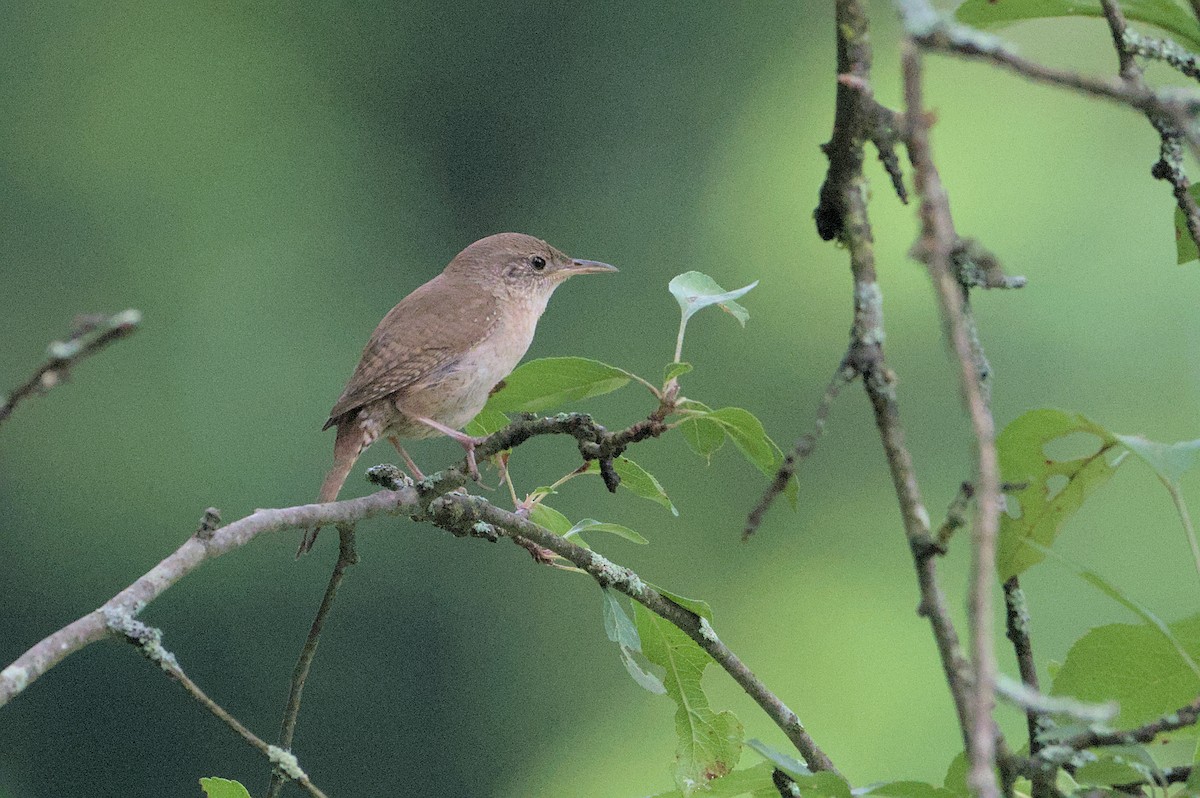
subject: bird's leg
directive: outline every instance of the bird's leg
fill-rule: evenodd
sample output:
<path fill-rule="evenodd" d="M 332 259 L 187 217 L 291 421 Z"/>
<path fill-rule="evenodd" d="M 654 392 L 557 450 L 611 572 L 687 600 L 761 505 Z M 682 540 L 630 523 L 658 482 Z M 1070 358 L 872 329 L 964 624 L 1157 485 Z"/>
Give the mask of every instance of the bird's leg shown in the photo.
<path fill-rule="evenodd" d="M 459 430 L 454 429 L 427 417 L 413 416 L 415 420 L 428 426 L 442 433 L 458 442 L 465 449 L 469 475 L 477 482 L 481 480 L 475 457 L 475 447 L 484 441 L 487 437 L 473 437 Z"/>
<path fill-rule="evenodd" d="M 408 454 L 401 444 L 399 437 L 393 434 L 388 436 L 388 439 L 396 449 L 409 469 L 414 481 L 422 481 L 426 478 Z"/>

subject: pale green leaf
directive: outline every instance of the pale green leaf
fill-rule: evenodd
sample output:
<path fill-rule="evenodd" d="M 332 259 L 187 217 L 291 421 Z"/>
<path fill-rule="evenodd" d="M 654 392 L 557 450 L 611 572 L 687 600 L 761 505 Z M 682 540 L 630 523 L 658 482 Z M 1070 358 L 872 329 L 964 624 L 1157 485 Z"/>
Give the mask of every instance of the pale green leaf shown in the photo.
<path fill-rule="evenodd" d="M 811 770 L 803 763 L 788 754 L 783 753 L 755 738 L 747 741 L 746 745 L 765 758 L 775 766 L 795 779 L 812 774 Z"/>
<path fill-rule="evenodd" d="M 569 538 L 588 531 L 606 532 L 637 544 L 647 544 L 648 540 L 637 532 L 622 525 L 600 521 L 588 518 L 581 520 L 572 526 L 562 537 Z"/>
<path fill-rule="evenodd" d="M 1103 17 L 1103 11 L 1099 0 L 966 0 L 956 11 L 957 18 L 962 22 L 979 27 L 997 27 L 1029 19 L 1076 16 Z M 1194 18 L 1171 0 L 1122 0 L 1119 4 L 1127 18 L 1153 25 L 1170 33 L 1186 46 L 1194 50 L 1200 49 L 1200 28 Z"/>
<path fill-rule="evenodd" d="M 509 425 L 509 419 L 505 414 L 495 410 L 486 408 L 464 427 L 466 434 L 476 437 L 484 437 L 489 436 Z"/>
<path fill-rule="evenodd" d="M 971 792 L 967 785 L 967 774 L 969 767 L 966 752 L 959 752 L 952 760 L 947 769 L 943 784 L 944 788 L 957 796 L 969 796 Z"/>
<path fill-rule="evenodd" d="M 674 778 L 676 785 L 685 797 L 698 793 L 713 781 L 730 773 L 740 758 L 743 733 L 741 724 L 729 711 L 714 713 L 700 683 L 704 668 L 712 661 L 710 656 L 682 631 L 638 603 L 634 603 L 635 621 L 644 654 L 648 660 L 664 669 L 663 682 L 669 696 L 676 704 L 675 724 L 678 743 Z M 671 597 L 682 604 L 686 599 Z M 690 602 L 691 606 L 707 606 Z"/>
<path fill-rule="evenodd" d="M 244 786 L 237 781 L 216 777 L 199 778 L 199 783 L 208 798 L 252 798 Z"/>
<path fill-rule="evenodd" d="M 618 645 L 622 663 L 636 683 L 650 692 L 663 695 L 666 691 L 661 679 L 645 670 L 636 660 L 633 653 L 641 653 L 641 645 L 637 630 L 615 597 L 609 590 L 603 589 L 603 615 L 606 634 L 610 641 Z"/>
<path fill-rule="evenodd" d="M 1074 643 L 1053 681 L 1052 693 L 1062 695 L 1070 695 L 1085 701 L 1101 701 L 1116 700 L 1120 705 L 1119 726 L 1123 728 L 1141 725 L 1189 703 L 1200 693 L 1200 676 L 1180 655 L 1176 643 L 1194 660 L 1200 657 L 1200 613 L 1167 625 L 1171 640 L 1154 624 L 1109 624 L 1092 629 Z"/>
<path fill-rule="evenodd" d="M 691 372 L 693 368 L 692 364 L 684 362 L 674 362 L 667 365 L 664 370 L 664 384 L 685 374 Z"/>
<path fill-rule="evenodd" d="M 744 326 L 749 317 L 748 311 L 734 301 L 747 293 L 757 285 L 756 281 L 742 288 L 730 291 L 726 291 L 707 275 L 696 271 L 690 271 L 672 278 L 668 287 L 677 300 L 682 310 L 684 322 L 701 309 L 715 304 L 732 315 Z"/>
<path fill-rule="evenodd" d="M 999 580 L 1004 581 L 1045 559 L 1042 547 L 1051 546 L 1067 520 L 1076 512 L 1088 495 L 1102 484 L 1114 473 L 1116 466 L 1108 461 L 1108 454 L 1117 443 L 1116 438 L 1106 429 L 1081 415 L 1053 409 L 1040 409 L 1027 412 L 1010 423 L 997 439 L 1002 476 L 1007 483 L 1025 486 L 1008 494 L 1007 500 L 1019 502 L 1020 518 L 1008 513 L 1002 514 L 997 554 Z M 1096 437 L 1097 450 L 1087 456 L 1068 460 L 1055 460 L 1046 453 L 1046 445 L 1075 433 L 1086 433 Z M 1065 484 L 1055 485 L 1052 478 Z"/>
<path fill-rule="evenodd" d="M 626 385 L 633 376 L 619 368 L 590 359 L 575 357 L 553 357 L 529 361 L 517 367 L 497 388 L 488 401 L 484 409 L 502 412 L 537 412 L 614 391 Z"/>
<path fill-rule="evenodd" d="M 1115 434 L 1115 436 L 1126 448 L 1153 468 L 1164 481 L 1177 486 L 1184 473 L 1200 464 L 1200 440 L 1186 441 L 1173 444 L 1165 444 L 1151 441 L 1139 436 Z"/>
<path fill-rule="evenodd" d="M 652 501 L 670 510 L 673 515 L 679 515 L 678 511 L 657 479 L 634 462 L 624 457 L 618 457 L 613 460 L 614 469 L 621 479 L 619 486 L 628 490 L 635 495 Z M 599 473 L 599 461 L 591 461 L 584 473 Z"/>

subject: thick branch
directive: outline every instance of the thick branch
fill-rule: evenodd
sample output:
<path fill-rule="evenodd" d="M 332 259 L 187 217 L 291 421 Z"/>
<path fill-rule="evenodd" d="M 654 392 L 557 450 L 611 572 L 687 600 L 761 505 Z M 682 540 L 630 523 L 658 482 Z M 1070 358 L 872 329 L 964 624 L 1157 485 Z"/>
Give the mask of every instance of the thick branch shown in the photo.
<path fill-rule="evenodd" d="M 552 551 L 592 575 L 603 586 L 616 588 L 681 629 L 716 660 L 782 729 L 813 770 L 836 770 L 829 759 L 810 737 L 794 712 L 766 687 L 716 635 L 707 621 L 659 594 L 633 572 L 552 533 L 518 515 L 501 510 L 480 497 L 450 492 L 467 481 L 464 467 L 455 467 L 434 475 L 415 486 L 405 486 L 358 499 L 275 510 L 262 510 L 214 531 L 207 524 L 167 558 L 104 605 L 42 640 L 0 673 L 0 707 L 7 703 L 62 659 L 109 634 L 106 619 L 115 615 L 135 616 L 153 599 L 206 561 L 239 547 L 265 532 L 333 525 L 348 526 L 375 515 L 406 515 L 418 520 L 428 520 L 456 534 L 490 538 L 505 536 Z M 571 434 L 576 425 L 595 426 L 587 417 L 567 414 L 549 419 L 519 420 L 478 448 L 484 457 L 510 447 L 515 440 L 556 431 Z"/>
<path fill-rule="evenodd" d="M 407 488 L 399 491 L 381 491 L 369 496 L 330 504 L 305 505 L 283 509 L 264 509 L 218 529 L 207 536 L 195 535 L 153 568 L 103 605 L 43 639 L 0 672 L 0 708 L 12 700 L 43 674 L 67 656 L 109 635 L 106 617 L 114 614 L 135 616 L 168 588 L 209 560 L 245 545 L 261 534 L 291 529 L 307 528 L 315 524 L 330 525 L 355 522 L 380 515 L 408 515 L 420 509 L 416 489 Z"/>
<path fill-rule="evenodd" d="M 67 341 L 55 341 L 49 347 L 49 359 L 39 367 L 29 379 L 0 401 L 0 423 L 4 422 L 12 413 L 20 401 L 37 392 L 44 392 L 58 385 L 68 377 L 71 369 L 75 364 L 106 347 L 109 343 L 128 336 L 134 332 L 140 323 L 140 312 L 136 310 L 127 310 L 111 317 L 99 316 L 84 316 L 76 320 L 74 327 Z"/>

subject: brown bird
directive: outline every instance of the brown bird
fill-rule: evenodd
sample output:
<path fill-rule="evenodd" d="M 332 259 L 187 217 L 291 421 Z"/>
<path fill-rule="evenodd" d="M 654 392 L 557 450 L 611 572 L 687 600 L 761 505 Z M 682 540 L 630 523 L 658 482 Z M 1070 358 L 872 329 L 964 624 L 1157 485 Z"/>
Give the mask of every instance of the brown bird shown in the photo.
<path fill-rule="evenodd" d="M 401 444 L 401 439 L 417 439 L 448 435 L 464 446 L 472 474 L 477 477 L 473 448 L 482 441 L 460 431 L 483 407 L 492 389 L 511 372 L 531 345 L 537 323 L 556 287 L 576 274 L 615 272 L 614 266 L 594 261 L 573 259 L 543 241 L 525 234 L 501 233 L 478 240 L 459 253 L 440 274 L 401 300 L 376 327 L 354 372 L 323 428 L 337 427 L 333 466 L 323 481 L 318 502 L 333 502 L 362 451 L 383 436 L 395 446 L 416 480 L 424 478 Z M 315 542 L 319 527 L 307 531 L 297 554 L 307 552 Z"/>

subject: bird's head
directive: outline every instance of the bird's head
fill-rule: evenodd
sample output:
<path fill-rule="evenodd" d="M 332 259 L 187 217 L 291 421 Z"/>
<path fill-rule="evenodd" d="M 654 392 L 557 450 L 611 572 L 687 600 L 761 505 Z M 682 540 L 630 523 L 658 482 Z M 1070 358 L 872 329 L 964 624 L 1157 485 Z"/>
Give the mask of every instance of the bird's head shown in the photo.
<path fill-rule="evenodd" d="M 616 272 L 616 267 L 596 261 L 573 259 L 544 241 L 529 235 L 514 233 L 499 233 L 476 241 L 457 255 L 446 268 L 447 275 L 482 285 L 499 297 L 529 301 L 544 305 L 557 286 L 573 275 Z"/>

